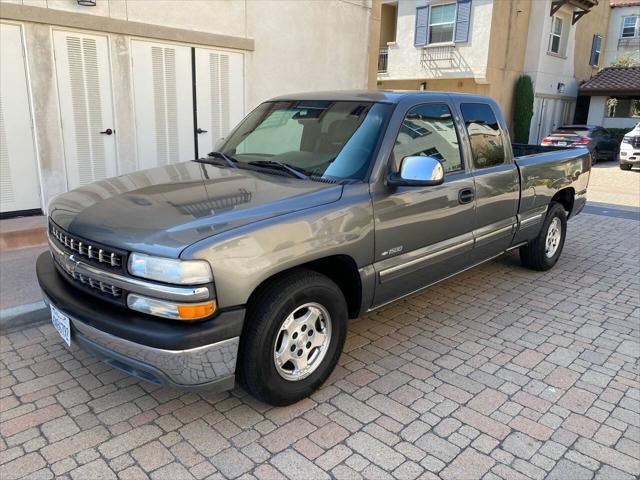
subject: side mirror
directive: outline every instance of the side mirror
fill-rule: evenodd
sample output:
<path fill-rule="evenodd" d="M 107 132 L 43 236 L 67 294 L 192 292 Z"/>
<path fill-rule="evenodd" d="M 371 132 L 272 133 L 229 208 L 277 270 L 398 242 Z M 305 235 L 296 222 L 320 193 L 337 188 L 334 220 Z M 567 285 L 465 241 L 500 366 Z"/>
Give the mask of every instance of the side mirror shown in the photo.
<path fill-rule="evenodd" d="M 444 181 L 444 170 L 442 164 L 437 158 L 430 156 L 409 156 L 402 159 L 399 173 L 395 172 L 390 174 L 387 179 L 387 184 L 393 186 L 433 186 L 442 184 Z"/>

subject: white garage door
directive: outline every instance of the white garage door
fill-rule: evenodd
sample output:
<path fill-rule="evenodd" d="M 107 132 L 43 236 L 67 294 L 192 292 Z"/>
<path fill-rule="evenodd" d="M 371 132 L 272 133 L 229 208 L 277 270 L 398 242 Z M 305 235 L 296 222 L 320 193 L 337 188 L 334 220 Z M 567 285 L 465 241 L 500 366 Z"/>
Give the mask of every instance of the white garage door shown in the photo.
<path fill-rule="evenodd" d="M 138 168 L 143 169 L 193 159 L 194 153 L 193 99 L 191 47 L 135 40 L 131 41 L 132 54 L 136 135 L 138 158 Z"/>
<path fill-rule="evenodd" d="M 115 130 L 112 99 L 112 90 L 108 40 L 105 36 L 55 30 L 53 34 L 56 69 L 63 134 L 67 180 L 69 189 L 117 175 L 117 167 L 115 141 Z"/>
<path fill-rule="evenodd" d="M 236 126 L 244 116 L 244 75 L 243 54 L 233 52 L 196 48 L 195 55 L 197 113 L 198 153 L 200 157 L 204 156 L 213 149 L 218 140 L 226 136 L 232 128 Z"/>
<path fill-rule="evenodd" d="M 0 106 L 0 213 L 37 209 L 41 208 L 38 177 L 36 164 L 30 105 L 28 94 L 21 26 L 11 24 L 0 24 Z"/>

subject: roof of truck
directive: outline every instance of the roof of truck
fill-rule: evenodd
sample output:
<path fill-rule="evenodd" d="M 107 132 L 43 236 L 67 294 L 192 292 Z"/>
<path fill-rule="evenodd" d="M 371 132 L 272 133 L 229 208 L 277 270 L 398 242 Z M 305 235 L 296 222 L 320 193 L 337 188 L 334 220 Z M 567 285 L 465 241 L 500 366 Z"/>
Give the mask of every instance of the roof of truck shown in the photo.
<path fill-rule="evenodd" d="M 404 99 L 412 97 L 423 97 L 448 95 L 469 98 L 482 98 L 475 95 L 449 92 L 425 91 L 376 90 L 335 90 L 337 91 L 306 92 L 284 95 L 270 99 L 270 101 L 284 101 L 288 100 L 299 101 L 305 100 L 310 101 L 346 101 L 398 103 Z"/>

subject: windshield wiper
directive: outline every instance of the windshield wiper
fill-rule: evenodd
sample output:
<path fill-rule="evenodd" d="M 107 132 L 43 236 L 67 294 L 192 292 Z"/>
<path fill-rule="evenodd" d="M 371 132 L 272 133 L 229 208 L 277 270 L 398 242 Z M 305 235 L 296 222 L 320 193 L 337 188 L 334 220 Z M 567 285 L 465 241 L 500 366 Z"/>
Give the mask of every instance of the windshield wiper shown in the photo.
<path fill-rule="evenodd" d="M 237 165 L 237 160 L 231 156 L 224 153 L 220 151 L 212 151 L 207 154 L 208 157 L 219 158 L 223 159 L 231 168 L 238 168 Z M 199 159 L 202 160 L 207 160 L 205 159 Z"/>
<path fill-rule="evenodd" d="M 285 163 L 273 160 L 257 160 L 255 161 L 247 162 L 251 165 L 269 168 L 276 168 L 288 172 L 292 176 L 297 178 L 306 180 L 310 177 L 301 171 Z"/>

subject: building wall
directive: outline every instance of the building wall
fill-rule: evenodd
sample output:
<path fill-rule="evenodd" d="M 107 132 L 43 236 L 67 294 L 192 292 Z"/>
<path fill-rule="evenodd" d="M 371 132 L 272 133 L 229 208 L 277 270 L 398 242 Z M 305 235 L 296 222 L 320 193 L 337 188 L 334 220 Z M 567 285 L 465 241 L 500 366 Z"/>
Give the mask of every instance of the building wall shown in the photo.
<path fill-rule="evenodd" d="M 243 50 L 245 57 L 245 110 L 249 111 L 261 102 L 273 96 L 302 91 L 366 88 L 369 76 L 369 39 L 372 28 L 370 22 L 372 1 L 368 0 L 336 0 L 298 1 L 250 0 L 246 1 L 218 0 L 205 2 L 196 0 L 156 0 L 151 9 L 148 0 L 98 0 L 96 7 L 80 7 L 75 0 L 24 0 L 24 5 L 34 8 L 34 18 L 18 22 L 23 26 L 30 79 L 38 160 L 41 172 L 42 204 L 43 209 L 52 197 L 67 190 L 67 184 L 58 94 L 55 79 L 55 68 L 50 24 L 41 23 L 39 12 L 62 12 L 59 16 L 64 24 L 65 12 L 79 13 L 93 17 L 142 23 L 136 27 L 143 37 L 163 39 L 164 27 L 183 29 L 195 39 L 200 31 L 210 36 L 227 35 L 240 46 L 253 39 L 255 50 Z M 118 174 L 131 172 L 138 168 L 133 105 L 130 35 L 108 32 L 115 113 Z M 96 21 L 89 33 L 101 32 L 101 21 Z M 1 0 L 2 4 L 23 4 L 22 0 Z M 4 17 L 9 8 L 2 8 L 0 17 Z M 190 41 L 186 45 L 198 47 L 198 43 Z"/>
<path fill-rule="evenodd" d="M 610 14 L 612 10 L 608 0 L 601 2 L 579 20 L 576 25 L 576 36 L 574 56 L 574 70 L 576 79 L 579 83 L 587 80 L 597 73 L 599 68 L 606 66 L 605 61 L 605 53 L 609 40 L 609 35 L 608 31 Z M 592 44 L 594 35 L 600 35 L 602 38 L 600 57 L 598 66 L 591 66 L 589 63 L 591 55 Z"/>
<path fill-rule="evenodd" d="M 416 7 L 425 5 L 424 0 L 399 0 L 398 7 L 396 37 L 396 44 L 389 46 L 388 68 L 387 73 L 378 75 L 378 81 L 417 79 L 422 81 L 431 79 L 454 78 L 473 78 L 478 83 L 486 83 L 487 67 L 489 52 L 489 44 L 487 40 L 490 34 L 492 14 L 494 4 L 493 0 L 472 0 L 472 20 L 468 42 L 455 44 L 453 60 L 444 60 L 423 62 L 423 51 L 433 51 L 432 47 L 414 47 L 414 39 Z M 448 0 L 432 0 L 429 5 L 434 6 L 440 3 L 452 3 Z"/>
<path fill-rule="evenodd" d="M 634 6 L 632 7 L 616 7 L 611 9 L 608 30 L 608 36 L 606 48 L 604 52 L 604 62 L 603 66 L 609 66 L 620 56 L 626 54 L 631 54 L 640 65 L 640 38 L 624 40 L 621 40 L 622 20 L 624 16 L 635 15 L 640 15 L 640 6 Z"/>
<path fill-rule="evenodd" d="M 528 37 L 527 31 L 531 9 L 531 0 L 512 0 L 507 2 L 501 1 L 494 2 L 490 36 L 488 66 L 487 65 L 488 94 L 498 102 L 503 111 L 507 124 L 511 126 L 511 121 L 513 114 L 513 101 L 515 81 L 522 74 Z"/>
<path fill-rule="evenodd" d="M 591 99 L 589 108 L 588 121 L 589 124 L 600 125 L 606 128 L 626 128 L 631 129 L 638 123 L 640 119 L 631 117 L 606 117 L 606 103 L 609 97 L 601 96 L 592 96 Z"/>

